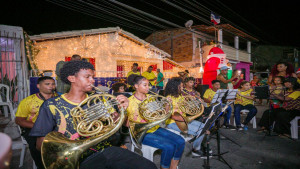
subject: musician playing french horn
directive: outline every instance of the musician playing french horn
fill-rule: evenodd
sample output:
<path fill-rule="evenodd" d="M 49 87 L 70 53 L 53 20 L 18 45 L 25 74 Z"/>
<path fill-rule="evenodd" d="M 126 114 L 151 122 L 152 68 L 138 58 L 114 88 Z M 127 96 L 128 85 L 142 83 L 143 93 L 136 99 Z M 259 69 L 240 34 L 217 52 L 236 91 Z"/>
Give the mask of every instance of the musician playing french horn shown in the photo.
<path fill-rule="evenodd" d="M 40 109 L 38 117 L 34 126 L 31 131 L 30 135 L 37 137 L 37 149 L 40 150 L 42 145 L 48 145 L 50 141 L 44 141 L 52 131 L 57 131 L 70 140 L 77 140 L 85 142 L 85 138 L 78 133 L 75 126 L 71 111 L 83 101 L 89 97 L 87 93 L 93 90 L 94 81 L 94 69 L 93 65 L 87 62 L 79 61 L 70 61 L 64 65 L 60 72 L 61 79 L 66 83 L 72 85 L 69 92 L 57 97 L 49 99 L 43 103 Z M 102 141 L 91 147 L 80 156 L 79 161 L 79 168 L 90 168 L 104 169 L 108 168 L 119 169 L 131 169 L 135 168 L 144 169 L 152 169 L 156 168 L 155 164 L 148 160 L 128 150 L 112 146 L 111 143 L 113 136 L 111 136 L 107 139 Z M 128 105 L 128 100 L 124 95 L 119 95 L 116 99 L 118 102 L 119 109 L 126 108 Z M 77 168 L 75 164 L 67 167 L 64 166 L 64 161 L 59 161 L 61 162 L 48 166 L 48 168 Z M 56 158 L 61 158 L 65 154 L 69 154 L 71 159 L 72 154 L 76 153 L 77 149 L 81 149 L 82 145 L 78 145 L 79 148 L 70 149 Z M 64 157 L 63 160 L 68 161 L 68 157 Z M 48 152 L 50 157 L 52 152 Z M 45 159 L 43 158 L 44 166 L 45 164 Z M 91 127 L 97 127 L 97 124 Z M 55 149 L 50 149 L 50 151 L 54 151 Z M 63 140 L 62 142 L 58 144 L 63 144 Z M 72 144 L 75 141 L 71 141 Z"/>
<path fill-rule="evenodd" d="M 161 160 L 160 162 L 161 168 L 165 168 L 176 169 L 183 152 L 185 146 L 185 142 L 182 137 L 171 132 L 163 128 L 158 125 L 151 126 L 151 127 L 142 138 L 138 138 L 135 140 L 141 140 L 142 144 L 157 148 L 162 150 L 161 156 Z M 145 77 L 136 75 L 130 75 L 128 78 L 128 83 L 134 87 L 136 91 L 129 99 L 129 105 L 127 109 L 128 119 L 129 119 L 130 129 L 133 135 L 138 132 L 132 131 L 136 125 L 146 124 L 150 122 L 144 117 L 143 117 L 140 110 L 143 103 L 148 102 L 146 105 L 153 105 L 148 108 L 152 110 L 147 114 L 150 114 L 156 112 L 156 108 L 159 109 L 163 106 L 157 106 L 154 104 L 161 104 L 156 102 L 150 102 L 156 97 L 152 97 L 146 93 L 150 92 L 149 91 L 149 81 Z M 165 118 L 168 119 L 171 115 L 171 113 Z M 155 121 L 152 123 L 157 124 Z M 161 99 L 166 99 L 165 97 Z M 144 126 L 140 128 L 145 128 Z M 136 129 L 139 130 L 139 128 Z"/>
<path fill-rule="evenodd" d="M 166 121 L 167 127 L 176 131 L 181 132 L 186 132 L 191 135 L 196 136 L 200 134 L 204 125 L 204 124 L 196 120 L 188 121 L 188 122 L 182 119 L 188 116 L 187 115 L 186 112 L 182 111 L 182 107 L 181 107 L 183 102 L 186 102 L 185 97 L 182 95 L 183 91 L 183 83 L 181 78 L 177 77 L 173 77 L 173 78 L 169 80 L 165 88 L 165 95 L 166 97 L 171 99 L 172 100 L 173 108 L 173 113 L 172 117 L 168 120 Z M 192 152 L 193 156 L 201 156 L 205 157 L 205 153 L 206 151 L 204 147 L 201 147 L 201 144 L 204 137 L 204 135 L 203 135 L 199 137 L 193 142 L 193 148 Z M 181 124 L 185 125 L 187 131 L 182 131 Z M 201 110 L 201 104 L 199 104 L 199 111 L 203 111 L 203 106 Z M 177 114 L 175 113 L 179 114 L 181 115 L 175 115 Z"/>

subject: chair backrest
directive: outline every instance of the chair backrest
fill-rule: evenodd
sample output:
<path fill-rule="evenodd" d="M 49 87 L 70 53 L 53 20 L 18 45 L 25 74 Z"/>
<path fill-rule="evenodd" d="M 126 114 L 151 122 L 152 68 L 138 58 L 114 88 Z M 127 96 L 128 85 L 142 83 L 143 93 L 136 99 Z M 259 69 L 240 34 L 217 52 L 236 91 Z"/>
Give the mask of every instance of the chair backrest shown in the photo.
<path fill-rule="evenodd" d="M 10 102 L 9 95 L 9 86 L 4 84 L 0 84 L 0 95 L 1 93 L 0 98 L 0 102 Z M 4 96 L 5 100 L 2 99 L 2 96 Z M 1 92 L 4 91 L 5 90 L 5 92 Z"/>

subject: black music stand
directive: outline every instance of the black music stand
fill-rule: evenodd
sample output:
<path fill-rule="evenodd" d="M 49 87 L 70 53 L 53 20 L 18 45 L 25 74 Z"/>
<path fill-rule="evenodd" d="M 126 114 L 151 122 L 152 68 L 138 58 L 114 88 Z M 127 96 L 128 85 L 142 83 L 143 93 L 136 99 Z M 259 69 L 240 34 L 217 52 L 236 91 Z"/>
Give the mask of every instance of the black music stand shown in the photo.
<path fill-rule="evenodd" d="M 207 146 L 206 159 L 204 159 L 204 163 L 203 167 L 206 169 L 210 169 L 210 156 L 209 152 L 210 138 L 210 132 L 207 131 L 210 131 L 212 125 L 216 123 L 222 112 L 222 105 L 219 101 L 219 103 L 215 103 L 212 107 L 211 113 L 209 115 L 205 122 L 205 125 L 202 130 L 200 134 L 192 139 L 193 141 L 196 137 L 197 138 L 204 134 L 206 135 L 206 144 Z M 218 160 L 224 163 L 229 167 L 232 168 L 221 155 L 228 153 L 228 151 L 226 152 L 220 153 L 220 138 L 217 129 L 217 135 L 218 141 L 217 139 L 218 149 L 218 154 L 212 155 L 218 157 Z"/>

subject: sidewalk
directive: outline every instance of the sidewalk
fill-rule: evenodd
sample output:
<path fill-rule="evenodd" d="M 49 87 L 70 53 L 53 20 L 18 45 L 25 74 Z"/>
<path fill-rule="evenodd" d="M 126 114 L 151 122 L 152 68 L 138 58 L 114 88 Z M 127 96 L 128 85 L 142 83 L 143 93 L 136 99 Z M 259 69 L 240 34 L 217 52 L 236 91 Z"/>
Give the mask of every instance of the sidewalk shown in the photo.
<path fill-rule="evenodd" d="M 223 157 L 229 164 L 232 168 L 237 169 L 294 169 L 292 168 L 298 169 L 300 165 L 300 140 L 295 141 L 287 138 L 283 138 L 276 136 L 265 136 L 265 133 L 257 133 L 255 129 L 252 128 L 252 125 L 249 125 L 249 131 L 234 131 L 226 129 L 221 129 L 222 134 L 238 143 L 241 147 L 226 139 L 221 139 L 221 152 L 229 152 L 223 155 Z M 16 132 L 18 131 L 13 128 L 16 125 L 2 115 L 0 115 L 0 132 L 9 132 L 9 134 L 13 139 L 13 155 L 10 168 L 15 169 L 19 168 L 19 163 L 21 151 L 20 146 L 22 141 Z M 204 160 L 199 158 L 192 158 L 191 151 L 191 144 L 187 143 L 179 167 L 181 169 L 199 169 L 204 167 L 202 167 Z M 228 169 L 229 167 L 225 164 L 217 160 L 214 156 L 210 161 L 211 169 Z M 28 148 L 27 149 L 22 169 L 32 169 L 32 160 Z M 258 124 L 264 110 L 269 109 L 266 105 L 257 106 L 258 112 L 256 116 Z M 217 153 L 217 143 L 214 135 L 210 145 L 214 153 Z M 156 151 L 154 157 L 154 162 L 159 168 L 160 158 L 160 151 Z M 130 150 L 131 147 L 130 140 L 128 137 L 126 145 Z M 231 120 L 233 124 L 233 117 Z M 135 150 L 139 153 L 141 151 Z"/>

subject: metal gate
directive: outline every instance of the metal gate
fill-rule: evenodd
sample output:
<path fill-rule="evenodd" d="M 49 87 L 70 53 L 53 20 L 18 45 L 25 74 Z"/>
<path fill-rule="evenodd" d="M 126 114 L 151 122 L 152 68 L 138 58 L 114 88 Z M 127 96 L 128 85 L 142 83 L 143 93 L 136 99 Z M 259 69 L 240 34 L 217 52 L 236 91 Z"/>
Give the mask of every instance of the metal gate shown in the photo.
<path fill-rule="evenodd" d="M 23 99 L 28 96 L 28 81 L 27 83 L 28 71 L 26 61 L 25 51 L 24 46 L 24 40 L 23 29 L 20 27 L 0 25 L 0 84 L 4 84 L 9 86 L 10 100 L 13 104 L 15 108 L 19 102 Z M 3 90 L 2 92 L 1 93 L 3 94 Z"/>

